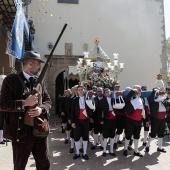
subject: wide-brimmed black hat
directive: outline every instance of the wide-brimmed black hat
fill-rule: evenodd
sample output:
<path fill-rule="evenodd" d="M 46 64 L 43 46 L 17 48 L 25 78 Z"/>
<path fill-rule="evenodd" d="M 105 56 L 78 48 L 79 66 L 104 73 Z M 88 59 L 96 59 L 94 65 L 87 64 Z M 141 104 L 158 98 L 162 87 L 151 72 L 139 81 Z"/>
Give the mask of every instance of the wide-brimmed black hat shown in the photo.
<path fill-rule="evenodd" d="M 40 53 L 33 51 L 28 51 L 24 53 L 24 56 L 19 60 L 22 62 L 26 59 L 35 59 L 41 61 L 43 63 L 45 62 L 41 59 L 40 54 Z"/>

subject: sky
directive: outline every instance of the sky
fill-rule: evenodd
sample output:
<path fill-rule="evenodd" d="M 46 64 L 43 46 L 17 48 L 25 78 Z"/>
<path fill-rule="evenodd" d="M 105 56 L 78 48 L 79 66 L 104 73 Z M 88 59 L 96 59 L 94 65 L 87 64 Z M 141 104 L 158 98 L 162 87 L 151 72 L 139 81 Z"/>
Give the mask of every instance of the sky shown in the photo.
<path fill-rule="evenodd" d="M 170 0 L 164 0 L 164 8 L 165 20 L 165 24 L 166 38 L 168 38 L 169 37 L 170 39 Z"/>

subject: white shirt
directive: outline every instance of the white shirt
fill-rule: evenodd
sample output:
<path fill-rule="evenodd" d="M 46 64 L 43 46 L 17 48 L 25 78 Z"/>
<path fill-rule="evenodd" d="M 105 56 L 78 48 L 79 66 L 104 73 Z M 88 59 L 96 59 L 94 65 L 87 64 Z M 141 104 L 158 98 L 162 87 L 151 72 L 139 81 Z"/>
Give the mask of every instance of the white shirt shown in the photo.
<path fill-rule="evenodd" d="M 131 99 L 131 103 L 136 111 L 137 108 L 138 109 L 144 109 L 143 106 L 143 105 L 142 101 L 140 97 L 136 96 L 136 98 L 132 100 Z"/>
<path fill-rule="evenodd" d="M 29 78 L 34 76 L 31 76 L 25 72 L 23 70 L 23 74 L 25 78 L 29 81 L 30 81 Z"/>
<path fill-rule="evenodd" d="M 84 96 L 79 98 L 79 103 L 80 109 L 85 109 L 85 103 Z"/>
<path fill-rule="evenodd" d="M 107 97 L 107 101 L 109 105 L 109 110 L 112 109 L 111 100 L 111 98 Z"/>
<path fill-rule="evenodd" d="M 148 100 L 145 96 L 144 100 L 145 102 L 145 106 L 149 106 Z"/>
<path fill-rule="evenodd" d="M 157 111 L 162 112 L 166 112 L 166 108 L 165 107 L 162 103 L 163 102 L 159 102 L 159 110 Z"/>
<path fill-rule="evenodd" d="M 100 100 L 103 99 L 103 96 L 101 97 L 98 96 L 99 101 Z"/>

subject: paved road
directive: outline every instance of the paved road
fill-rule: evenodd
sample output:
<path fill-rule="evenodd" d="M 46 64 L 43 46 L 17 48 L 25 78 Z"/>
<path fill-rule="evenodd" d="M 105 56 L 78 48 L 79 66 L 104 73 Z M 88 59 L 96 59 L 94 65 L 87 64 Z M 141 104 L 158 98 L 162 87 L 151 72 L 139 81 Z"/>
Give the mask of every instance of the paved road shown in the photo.
<path fill-rule="evenodd" d="M 133 151 L 129 151 L 129 156 L 124 158 L 123 153 L 123 145 L 117 145 L 120 147 L 115 151 L 118 157 L 114 158 L 110 155 L 108 155 L 105 157 L 102 156 L 102 152 L 98 147 L 95 151 L 90 150 L 92 139 L 92 137 L 90 141 L 88 148 L 88 154 L 91 158 L 86 161 L 81 158 L 74 160 L 72 159 L 73 155 L 68 153 L 70 147 L 70 143 L 64 144 L 66 134 L 61 133 L 59 130 L 60 125 L 59 120 L 51 116 L 50 127 L 51 125 L 51 131 L 49 137 L 49 146 L 51 161 L 51 170 L 90 170 L 101 170 L 105 169 L 126 170 L 130 169 L 131 170 L 170 170 L 170 138 L 167 136 L 165 136 L 163 144 L 168 153 L 160 153 L 156 151 L 157 147 L 157 140 L 155 139 L 152 143 L 152 145 L 149 153 L 145 153 L 142 144 L 142 132 L 141 134 L 141 138 L 139 146 L 140 146 L 139 150 L 144 154 L 144 158 L 139 158 L 133 155 Z M 11 144 L 8 142 L 8 146 L 0 145 L 0 170 L 13 170 L 12 157 L 12 151 Z M 34 160 L 32 156 L 30 156 L 26 169 L 27 170 L 35 170 L 35 164 Z"/>

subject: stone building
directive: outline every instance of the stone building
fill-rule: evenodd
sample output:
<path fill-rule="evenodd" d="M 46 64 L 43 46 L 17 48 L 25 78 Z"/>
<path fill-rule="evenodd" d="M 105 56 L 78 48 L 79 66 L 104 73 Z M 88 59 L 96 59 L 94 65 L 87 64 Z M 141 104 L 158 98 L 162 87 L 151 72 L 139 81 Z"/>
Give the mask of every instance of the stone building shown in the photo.
<path fill-rule="evenodd" d="M 163 79 L 166 85 L 167 78 L 166 74 L 167 70 L 167 60 L 165 44 L 165 33 L 164 10 L 163 0 L 99 0 L 37 0 L 31 2 L 28 7 L 28 19 L 33 20 L 36 31 L 34 38 L 35 51 L 39 51 L 42 57 L 47 57 L 50 53 L 49 44 L 53 46 L 64 24 L 67 23 L 68 25 L 55 51 L 51 61 L 51 67 L 47 70 L 46 78 L 48 89 L 54 105 L 58 94 L 62 94 L 66 86 L 70 84 L 70 86 L 76 84 L 78 81 L 78 76 L 71 74 L 69 78 L 66 74 L 68 66 L 75 66 L 78 59 L 79 58 L 83 57 L 84 47 L 88 48 L 88 51 L 93 48 L 93 39 L 95 36 L 99 36 L 101 40 L 101 45 L 112 61 L 113 59 L 113 53 L 119 53 L 119 61 L 125 63 L 124 71 L 119 76 L 121 89 L 123 89 L 127 86 L 131 86 L 135 84 L 146 85 L 150 89 L 155 86 L 156 79 L 156 75 L 160 73 L 163 75 Z M 0 48 L 0 54 L 3 53 L 4 57 L 10 58 L 4 54 L 5 45 L 1 50 L 2 46 Z M 1 29 L 0 36 L 4 36 Z M 11 61 L 7 61 L 8 65 Z M 2 65 L 0 61 L 0 66 Z"/>
<path fill-rule="evenodd" d="M 101 40 L 101 45 L 111 59 L 113 59 L 113 53 L 119 53 L 119 61 L 125 63 L 124 71 L 119 76 L 121 89 L 123 89 L 127 86 L 131 86 L 135 84 L 146 85 L 150 89 L 155 86 L 156 76 L 159 72 L 163 75 L 163 79 L 166 85 L 166 62 L 167 58 L 166 54 L 165 41 L 164 9 L 163 0 L 126 0 L 112 1 L 108 0 L 104 1 L 100 0 L 72 1 L 73 0 L 66 1 L 49 0 L 47 1 L 34 1 L 29 5 L 28 16 L 34 21 L 36 30 L 35 39 L 35 49 L 40 51 L 42 56 L 47 56 L 50 52 L 47 47 L 49 42 L 55 43 L 56 39 L 64 24 L 67 23 L 68 25 L 64 34 L 59 44 L 54 53 L 52 61 L 52 66 L 50 70 L 47 74 L 47 81 L 49 90 L 53 101 L 55 101 L 57 89 L 59 88 L 63 88 L 64 86 L 56 81 L 58 76 L 62 77 L 61 82 L 65 81 L 63 71 L 67 71 L 67 66 L 72 65 L 76 66 L 76 57 L 83 56 L 84 49 L 83 46 L 88 45 L 89 50 L 93 48 L 93 39 L 95 36 L 99 36 Z M 65 43 L 71 43 L 72 53 L 66 52 Z M 68 53 L 71 54 L 68 58 Z M 62 73 L 63 76 L 59 75 Z"/>

